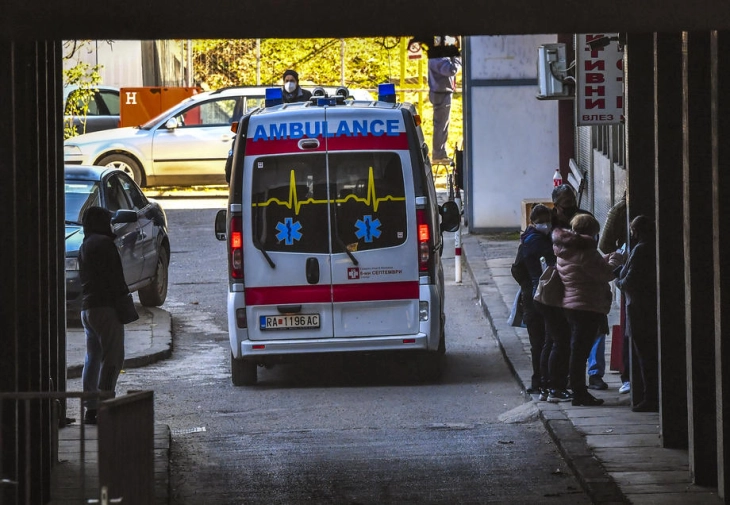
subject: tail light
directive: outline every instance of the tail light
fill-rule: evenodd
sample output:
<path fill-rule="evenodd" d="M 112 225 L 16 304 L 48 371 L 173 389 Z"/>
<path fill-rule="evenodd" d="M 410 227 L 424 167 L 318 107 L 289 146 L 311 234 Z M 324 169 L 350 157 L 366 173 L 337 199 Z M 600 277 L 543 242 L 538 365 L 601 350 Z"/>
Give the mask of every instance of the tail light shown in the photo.
<path fill-rule="evenodd" d="M 230 224 L 229 239 L 231 273 L 231 277 L 235 279 L 239 279 L 243 280 L 244 275 L 243 268 L 243 249 L 242 226 L 242 217 L 236 216 L 231 218 Z"/>
<path fill-rule="evenodd" d="M 430 229 L 426 217 L 426 211 L 421 209 L 416 211 L 417 221 L 418 246 L 419 264 L 419 271 L 426 272 L 429 270 L 429 264 L 431 256 L 430 251 Z"/>

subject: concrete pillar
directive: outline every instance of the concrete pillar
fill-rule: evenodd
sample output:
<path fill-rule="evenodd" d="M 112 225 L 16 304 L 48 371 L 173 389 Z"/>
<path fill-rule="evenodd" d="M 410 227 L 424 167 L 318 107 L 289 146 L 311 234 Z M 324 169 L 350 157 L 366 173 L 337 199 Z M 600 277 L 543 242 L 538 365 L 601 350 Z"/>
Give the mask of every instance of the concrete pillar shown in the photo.
<path fill-rule="evenodd" d="M 683 119 L 683 222 L 685 299 L 687 372 L 689 445 L 690 472 L 696 484 L 706 486 L 717 485 L 717 441 L 716 436 L 714 308 L 713 276 L 712 163 L 711 79 L 710 32 L 684 32 L 682 36 L 682 60 L 681 73 L 683 85 L 682 115 Z"/>
<path fill-rule="evenodd" d="M 62 131 L 61 126 L 61 42 L 36 41 L 24 42 L 0 41 L 0 115 L 0 156 L 3 179 L 0 190 L 4 219 L 4 245 L 0 249 L 5 270 L 0 289 L 2 293 L 3 351 L 0 355 L 0 391 L 39 392 L 65 387 L 65 360 L 58 362 L 60 356 L 65 354 L 64 268 Z M 19 503 L 46 503 L 49 497 L 52 444 L 52 403 L 34 401 L 27 416 L 22 404 L 3 404 L 2 430 L 4 474 L 20 482 L 15 490 L 4 485 L 0 501 L 16 503 L 7 493 L 12 493 Z M 30 456 L 24 450 L 25 440 L 29 440 Z"/>
<path fill-rule="evenodd" d="M 653 34 L 637 34 L 631 33 L 626 36 L 626 46 L 624 52 L 625 77 L 624 96 L 624 109 L 626 120 L 625 134 L 626 138 L 626 164 L 628 180 L 627 189 L 627 228 L 631 219 L 642 214 L 654 220 L 655 212 L 655 185 L 654 170 L 655 160 L 654 121 L 655 112 L 653 78 L 654 74 L 653 55 Z M 630 350 L 631 373 L 630 378 L 632 386 L 631 391 L 632 404 L 636 405 L 643 400 L 643 383 L 638 363 L 632 346 Z"/>
<path fill-rule="evenodd" d="M 682 60 L 682 45 L 681 34 L 662 33 L 654 35 L 654 65 L 655 111 L 654 130 L 656 162 L 654 167 L 657 240 L 658 315 L 659 359 L 660 430 L 664 448 L 688 448 L 687 392 L 687 356 L 685 352 L 685 333 L 676 329 L 685 327 L 684 280 L 684 250 L 681 228 L 683 222 L 682 157 L 682 81 L 678 70 Z"/>
<path fill-rule="evenodd" d="M 730 52 L 730 31 L 720 31 L 711 34 L 713 101 L 715 107 L 713 111 L 713 127 L 712 142 L 714 155 L 712 166 L 712 188 L 714 252 L 713 266 L 715 282 L 714 287 L 715 338 L 716 358 L 717 413 L 718 481 L 718 495 L 722 498 L 727 498 L 730 484 L 730 433 L 725 433 L 724 429 L 730 418 L 730 294 L 730 269 L 727 262 L 730 257 L 730 220 L 722 203 L 730 200 L 730 145 L 726 140 L 730 134 L 730 67 L 726 64 L 727 56 Z"/>

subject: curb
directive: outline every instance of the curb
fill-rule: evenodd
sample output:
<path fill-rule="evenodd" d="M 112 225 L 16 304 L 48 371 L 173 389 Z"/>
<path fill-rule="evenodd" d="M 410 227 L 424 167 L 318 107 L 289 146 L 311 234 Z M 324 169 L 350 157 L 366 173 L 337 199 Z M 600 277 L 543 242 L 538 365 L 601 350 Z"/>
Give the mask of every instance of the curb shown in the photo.
<path fill-rule="evenodd" d="M 132 353 L 125 357 L 123 368 L 127 369 L 143 367 L 168 358 L 172 355 L 172 319 L 171 315 L 168 311 L 155 307 L 144 307 L 152 315 L 152 321 L 150 325 L 150 329 L 152 344 L 148 349 L 143 352 Z M 67 379 L 81 378 L 83 365 L 74 364 L 67 367 Z"/>
<path fill-rule="evenodd" d="M 593 503 L 630 503 L 622 491 L 588 447 L 584 437 L 578 431 L 562 409 L 558 405 L 534 401 L 531 395 L 524 393 L 526 397 L 533 401 L 538 409 L 539 417 L 553 441 L 568 465 Z M 475 274 L 475 267 L 486 255 L 480 254 L 478 241 L 472 235 L 464 234 L 462 238 L 462 252 L 465 267 L 474 284 L 479 303 L 489 323 L 508 366 L 523 391 L 526 383 L 517 370 L 531 370 L 531 358 L 523 347 L 516 332 L 507 322 L 506 318 L 493 316 L 488 307 L 504 306 L 504 302 L 492 277 L 490 268 L 485 263 L 482 274 Z M 474 259 L 475 266 L 467 259 L 471 255 Z"/>

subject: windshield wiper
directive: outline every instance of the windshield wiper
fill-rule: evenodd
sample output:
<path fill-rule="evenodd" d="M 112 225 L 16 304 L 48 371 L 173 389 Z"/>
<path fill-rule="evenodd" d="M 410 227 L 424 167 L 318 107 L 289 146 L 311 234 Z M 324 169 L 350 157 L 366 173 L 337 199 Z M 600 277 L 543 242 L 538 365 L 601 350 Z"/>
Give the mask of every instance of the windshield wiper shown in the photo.
<path fill-rule="evenodd" d="M 339 236 L 335 230 L 335 238 L 339 246 L 343 248 L 345 253 L 346 253 L 351 260 L 354 265 L 358 267 L 359 263 L 357 259 L 351 251 L 349 250 L 344 242 Z"/>
<path fill-rule="evenodd" d="M 82 226 L 82 223 L 76 221 L 66 220 L 65 219 L 65 224 L 67 225 L 71 225 Z"/>
<path fill-rule="evenodd" d="M 262 253 L 269 264 L 271 268 L 276 268 L 276 264 L 273 261 L 256 235 L 255 236 L 254 234 L 253 239 L 254 246 L 258 248 Z"/>

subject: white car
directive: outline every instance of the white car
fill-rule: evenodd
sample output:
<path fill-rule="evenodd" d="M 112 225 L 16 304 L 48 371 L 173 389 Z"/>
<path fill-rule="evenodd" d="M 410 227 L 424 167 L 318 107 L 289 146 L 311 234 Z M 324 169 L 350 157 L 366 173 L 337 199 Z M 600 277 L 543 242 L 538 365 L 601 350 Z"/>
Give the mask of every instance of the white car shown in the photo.
<path fill-rule="evenodd" d="M 89 133 L 66 140 L 64 144 L 64 162 L 68 165 L 98 165 L 118 168 L 129 174 L 139 186 L 180 185 L 185 186 L 215 184 L 226 185 L 225 164 L 235 136 L 230 125 L 255 108 L 265 106 L 265 87 L 232 87 L 194 95 L 141 125 Z M 357 97 L 372 97 L 367 91 L 358 90 Z"/>

